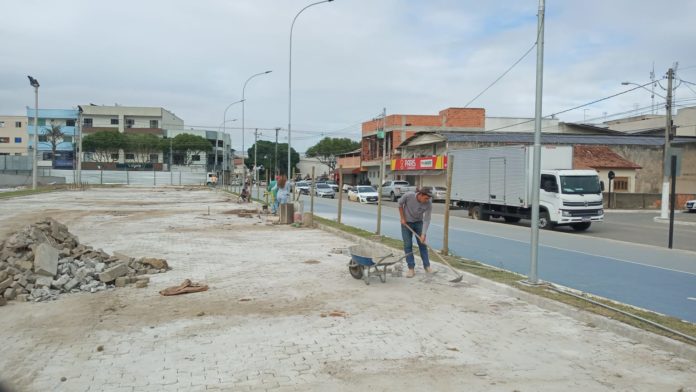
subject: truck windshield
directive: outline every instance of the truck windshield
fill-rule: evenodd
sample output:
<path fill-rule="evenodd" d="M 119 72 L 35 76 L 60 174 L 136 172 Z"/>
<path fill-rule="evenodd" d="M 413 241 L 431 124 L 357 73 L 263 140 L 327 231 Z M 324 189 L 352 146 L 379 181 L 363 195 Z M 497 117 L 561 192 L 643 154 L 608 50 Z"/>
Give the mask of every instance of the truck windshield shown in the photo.
<path fill-rule="evenodd" d="M 600 184 L 598 176 L 560 176 L 562 194 L 599 194 L 601 191 Z"/>

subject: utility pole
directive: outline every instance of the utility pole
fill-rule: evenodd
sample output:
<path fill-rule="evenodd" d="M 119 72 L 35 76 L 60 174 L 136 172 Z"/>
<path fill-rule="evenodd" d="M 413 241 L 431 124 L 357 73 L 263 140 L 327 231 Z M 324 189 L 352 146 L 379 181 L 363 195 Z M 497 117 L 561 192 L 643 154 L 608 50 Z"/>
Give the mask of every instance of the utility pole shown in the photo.
<path fill-rule="evenodd" d="M 386 108 L 383 108 L 382 118 L 382 122 L 381 135 L 383 143 L 382 150 L 382 156 L 380 168 L 378 191 L 378 202 L 377 221 L 376 234 L 379 235 L 381 234 L 382 200 L 382 185 L 384 181 L 385 169 L 386 142 Z M 378 139 L 380 135 L 380 131 L 379 130 L 377 135 Z"/>
<path fill-rule="evenodd" d="M 530 271 L 527 283 L 534 285 L 539 284 L 538 275 L 538 252 L 539 230 L 540 181 L 541 161 L 541 131 L 542 109 L 543 79 L 543 60 L 544 38 L 545 10 L 545 0 L 539 0 L 538 19 L 538 35 L 536 41 L 537 52 L 536 73 L 535 116 L 535 126 L 533 156 L 532 206 L 531 232 L 530 247 Z"/>
<path fill-rule="evenodd" d="M 254 133 L 255 137 L 254 152 L 254 178 L 258 187 L 258 177 L 257 158 L 257 154 L 258 134 L 258 128 L 256 128 Z"/>
<path fill-rule="evenodd" d="M 665 137 L 665 141 L 663 155 L 663 177 L 661 203 L 661 219 L 668 219 L 669 195 L 669 190 L 670 180 L 669 176 L 670 152 L 670 142 L 672 135 L 672 86 L 674 73 L 672 67 L 667 72 L 668 84 L 666 102 L 666 114 Z"/>

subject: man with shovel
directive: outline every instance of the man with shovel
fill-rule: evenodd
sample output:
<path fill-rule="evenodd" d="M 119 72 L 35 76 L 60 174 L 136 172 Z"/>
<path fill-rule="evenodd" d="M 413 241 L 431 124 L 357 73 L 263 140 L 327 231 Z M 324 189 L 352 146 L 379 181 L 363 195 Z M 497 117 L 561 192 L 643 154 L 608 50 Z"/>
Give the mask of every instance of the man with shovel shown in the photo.
<path fill-rule="evenodd" d="M 426 242 L 426 233 L 430 223 L 432 207 L 432 187 L 423 187 L 416 192 L 409 192 L 403 195 L 398 201 L 400 215 L 402 236 L 408 269 L 406 277 L 411 279 L 415 274 L 415 260 L 413 253 L 412 237 L 415 233 L 423 264 L 426 273 L 432 273 L 429 260 L 428 249 Z"/>

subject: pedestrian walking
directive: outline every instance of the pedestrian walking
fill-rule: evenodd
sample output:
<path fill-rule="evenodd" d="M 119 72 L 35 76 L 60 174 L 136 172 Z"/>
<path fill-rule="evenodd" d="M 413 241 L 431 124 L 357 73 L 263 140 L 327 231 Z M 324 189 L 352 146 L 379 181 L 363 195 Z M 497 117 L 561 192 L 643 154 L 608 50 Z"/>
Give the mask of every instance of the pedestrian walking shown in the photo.
<path fill-rule="evenodd" d="M 415 259 L 413 255 L 413 246 L 412 242 L 413 234 L 411 230 L 417 234 L 416 238 L 425 272 L 432 273 L 429 260 L 428 249 L 426 243 L 426 233 L 431 220 L 432 202 L 432 188 L 428 187 L 423 187 L 416 192 L 408 192 L 401 197 L 398 203 L 401 222 L 401 229 L 408 270 L 406 277 L 411 279 L 415 274 Z"/>

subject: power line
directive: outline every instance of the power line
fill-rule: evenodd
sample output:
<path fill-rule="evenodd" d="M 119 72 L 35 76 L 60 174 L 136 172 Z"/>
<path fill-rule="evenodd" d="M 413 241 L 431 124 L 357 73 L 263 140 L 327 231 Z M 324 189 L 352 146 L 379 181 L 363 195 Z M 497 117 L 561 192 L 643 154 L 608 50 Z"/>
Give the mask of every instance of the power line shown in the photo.
<path fill-rule="evenodd" d="M 499 81 L 510 71 L 528 55 L 536 46 L 536 41 L 523 55 L 504 72 L 496 79 L 482 91 L 467 103 L 463 108 L 466 108 L 473 102 Z"/>

